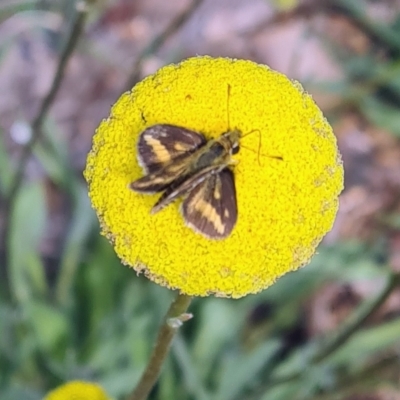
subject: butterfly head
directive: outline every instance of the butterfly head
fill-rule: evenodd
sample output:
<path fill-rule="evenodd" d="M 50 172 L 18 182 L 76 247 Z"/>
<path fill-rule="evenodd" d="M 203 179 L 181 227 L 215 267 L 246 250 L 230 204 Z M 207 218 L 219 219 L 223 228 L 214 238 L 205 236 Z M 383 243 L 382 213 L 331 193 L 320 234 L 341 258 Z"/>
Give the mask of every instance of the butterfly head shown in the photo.
<path fill-rule="evenodd" d="M 239 140 L 242 134 L 240 130 L 236 129 L 225 132 L 221 136 L 221 143 L 224 147 L 227 152 L 231 155 L 237 154 L 238 153 L 240 148 L 239 144 Z"/>

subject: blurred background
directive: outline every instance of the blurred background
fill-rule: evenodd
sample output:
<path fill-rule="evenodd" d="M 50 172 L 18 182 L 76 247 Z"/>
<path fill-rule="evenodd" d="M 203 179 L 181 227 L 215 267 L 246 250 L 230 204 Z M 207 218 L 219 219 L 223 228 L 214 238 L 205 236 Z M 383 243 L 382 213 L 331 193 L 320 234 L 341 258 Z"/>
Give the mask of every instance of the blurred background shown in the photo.
<path fill-rule="evenodd" d="M 301 82 L 312 95 L 333 126 L 343 158 L 346 174 L 337 222 L 310 265 L 279 280 L 273 287 L 259 294 L 237 300 L 210 298 L 196 299 L 190 309 L 195 316 L 178 334 L 151 399 L 237 400 L 330 399 L 359 400 L 400 400 L 400 141 L 400 0 L 107 0 L 0 0 L 0 229 L 1 235 L 0 282 L 0 400 L 40 400 L 47 391 L 72 378 L 97 381 L 116 399 L 122 399 L 132 389 L 147 361 L 158 326 L 174 294 L 152 283 L 120 264 L 108 242 L 99 235 L 98 222 L 88 200 L 82 173 L 95 128 L 109 113 L 111 104 L 136 82 L 165 64 L 198 54 L 244 58 L 266 64 Z"/>

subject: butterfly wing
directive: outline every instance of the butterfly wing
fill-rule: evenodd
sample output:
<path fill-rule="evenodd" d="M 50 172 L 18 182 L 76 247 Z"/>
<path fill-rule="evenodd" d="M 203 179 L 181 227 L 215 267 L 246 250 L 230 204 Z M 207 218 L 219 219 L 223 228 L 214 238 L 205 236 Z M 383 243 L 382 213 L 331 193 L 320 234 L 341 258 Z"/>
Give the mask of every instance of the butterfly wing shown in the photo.
<path fill-rule="evenodd" d="M 183 202 L 181 211 L 188 226 L 207 237 L 213 239 L 222 239 L 228 236 L 233 229 L 236 223 L 238 214 L 237 210 L 236 193 L 233 173 L 230 169 L 226 168 L 220 172 L 215 174 L 211 174 L 191 190 Z"/>
<path fill-rule="evenodd" d="M 203 169 L 189 176 L 186 174 L 182 174 L 180 178 L 179 178 L 166 188 L 165 191 L 156 203 L 150 212 L 153 214 L 159 211 L 167 206 L 174 201 L 179 197 L 183 196 L 192 191 L 195 187 L 201 183 L 211 175 L 220 172 L 221 169 L 226 167 L 223 165 L 221 166 L 210 166 Z"/>
<path fill-rule="evenodd" d="M 130 188 L 138 192 L 149 193 L 158 192 L 164 190 L 180 177 L 184 179 L 190 166 L 190 162 L 192 154 L 206 143 L 206 139 L 202 134 L 183 128 L 176 126 L 164 124 L 160 124 L 149 127 L 141 133 L 138 142 L 138 161 L 145 171 L 146 175 L 130 184 Z"/>
<path fill-rule="evenodd" d="M 138 152 L 138 161 L 146 173 L 150 173 L 162 169 L 176 160 L 182 161 L 191 155 L 194 151 L 203 146 L 206 142 L 205 136 L 197 132 L 189 130 L 185 128 L 166 124 L 158 124 L 145 129 L 140 135 L 137 146 Z"/>
<path fill-rule="evenodd" d="M 129 186 L 132 190 L 142 193 L 154 193 L 162 191 L 170 187 L 174 182 L 178 183 L 187 176 L 190 165 L 190 160 L 186 159 L 179 162 L 177 161 L 164 167 L 154 171 L 131 183 Z"/>

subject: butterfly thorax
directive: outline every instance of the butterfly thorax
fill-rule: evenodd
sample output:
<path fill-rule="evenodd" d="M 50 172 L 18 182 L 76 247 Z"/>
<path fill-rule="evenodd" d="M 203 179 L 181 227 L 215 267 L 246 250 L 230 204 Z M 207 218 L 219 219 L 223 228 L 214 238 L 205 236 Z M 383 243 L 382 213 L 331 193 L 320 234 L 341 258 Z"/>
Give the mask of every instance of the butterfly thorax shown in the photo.
<path fill-rule="evenodd" d="M 240 131 L 234 130 L 225 133 L 216 139 L 208 141 L 207 144 L 198 151 L 198 156 L 194 163 L 196 167 L 196 170 L 200 170 L 204 168 L 214 166 L 212 165 L 221 166 L 226 166 L 231 163 L 231 155 L 237 153 L 239 148 L 239 143 Z"/>

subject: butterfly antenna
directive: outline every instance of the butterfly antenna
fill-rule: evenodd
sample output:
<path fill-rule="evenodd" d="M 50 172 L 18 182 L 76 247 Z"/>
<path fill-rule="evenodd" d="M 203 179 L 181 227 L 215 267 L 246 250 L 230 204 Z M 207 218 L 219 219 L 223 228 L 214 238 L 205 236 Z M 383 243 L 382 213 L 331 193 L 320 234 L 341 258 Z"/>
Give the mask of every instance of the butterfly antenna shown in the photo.
<path fill-rule="evenodd" d="M 227 102 L 226 107 L 227 115 L 228 127 L 228 131 L 232 130 L 231 129 L 230 118 L 229 101 L 230 101 L 231 85 L 229 84 L 228 84 L 227 89 Z"/>
<path fill-rule="evenodd" d="M 254 149 L 251 148 L 242 144 L 241 143 L 241 147 L 254 153 L 255 153 Z M 260 157 L 260 146 L 259 149 L 257 153 L 257 157 L 259 166 L 261 166 Z"/>
<path fill-rule="evenodd" d="M 259 139 L 258 154 L 258 164 L 261 165 L 260 159 L 261 151 L 261 144 L 262 136 L 260 131 L 258 131 L 259 133 Z"/>
<path fill-rule="evenodd" d="M 258 163 L 260 167 L 261 165 L 261 156 L 267 157 L 273 159 L 280 160 L 278 161 L 283 161 L 283 157 L 282 156 L 278 156 L 265 154 L 261 154 L 261 148 L 259 145 L 259 151 L 257 152 L 258 158 Z M 242 144 L 241 143 L 241 147 L 245 148 L 245 149 L 255 153 L 255 150 L 249 147 Z"/>
<path fill-rule="evenodd" d="M 243 135 L 242 134 L 242 139 L 243 138 L 255 132 L 258 132 L 259 139 L 258 150 L 258 161 L 259 165 L 261 165 L 260 160 L 261 149 L 262 145 L 261 140 L 262 137 L 261 132 L 259 129 L 254 129 L 249 132 Z M 241 145 L 242 147 L 246 148 L 245 146 Z"/>

